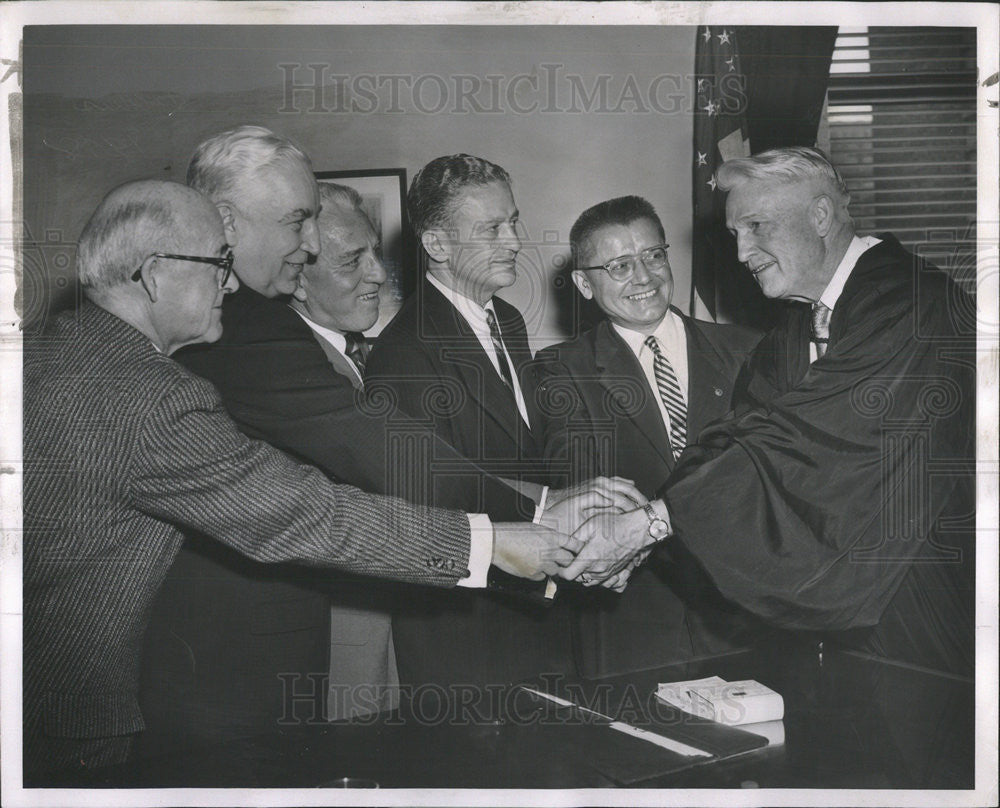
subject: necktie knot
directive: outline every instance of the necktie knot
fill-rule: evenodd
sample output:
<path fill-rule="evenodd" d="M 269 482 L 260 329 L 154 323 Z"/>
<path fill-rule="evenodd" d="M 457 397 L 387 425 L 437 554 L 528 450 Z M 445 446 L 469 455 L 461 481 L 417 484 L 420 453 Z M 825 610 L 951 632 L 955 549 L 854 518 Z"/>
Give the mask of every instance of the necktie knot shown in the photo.
<path fill-rule="evenodd" d="M 811 320 L 811 341 L 816 345 L 817 355 L 819 357 L 823 356 L 827 348 L 829 340 L 829 324 L 832 313 L 832 310 L 820 302 L 812 303 Z"/>
<path fill-rule="evenodd" d="M 661 349 L 658 341 L 656 337 L 651 335 L 644 340 L 644 344 L 657 356 L 661 356 Z"/>

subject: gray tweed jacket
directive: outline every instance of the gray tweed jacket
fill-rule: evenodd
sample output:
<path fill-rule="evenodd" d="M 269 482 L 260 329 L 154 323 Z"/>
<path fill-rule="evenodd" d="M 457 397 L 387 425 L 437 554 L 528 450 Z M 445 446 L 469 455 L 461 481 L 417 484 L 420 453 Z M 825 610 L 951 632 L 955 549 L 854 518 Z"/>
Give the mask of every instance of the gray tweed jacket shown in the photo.
<path fill-rule="evenodd" d="M 56 318 L 45 332 L 24 340 L 24 748 L 26 769 L 43 758 L 48 768 L 60 765 L 52 756 L 67 747 L 63 739 L 90 739 L 127 735 L 144 729 L 136 698 L 140 650 L 148 609 L 181 544 L 183 529 L 201 530 L 261 562 L 293 561 L 422 584 L 449 586 L 468 573 L 469 527 L 464 514 L 414 505 L 329 482 L 321 472 L 298 464 L 268 445 L 246 438 L 230 421 L 213 386 L 159 352 L 140 332 L 89 302 Z"/>

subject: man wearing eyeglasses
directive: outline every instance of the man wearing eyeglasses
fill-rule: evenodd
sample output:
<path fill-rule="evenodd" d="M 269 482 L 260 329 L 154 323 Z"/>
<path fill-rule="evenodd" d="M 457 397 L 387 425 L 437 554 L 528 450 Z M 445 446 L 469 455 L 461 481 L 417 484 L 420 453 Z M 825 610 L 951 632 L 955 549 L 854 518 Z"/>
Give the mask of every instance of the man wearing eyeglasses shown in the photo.
<path fill-rule="evenodd" d="M 237 287 L 220 218 L 214 206 L 196 191 L 171 182 L 145 181 L 122 185 L 103 200 L 81 234 L 76 269 L 87 299 L 78 309 L 60 314 L 40 333 L 24 340 L 24 765 L 27 784 L 44 785 L 46 774 L 125 761 L 144 722 L 137 695 L 143 633 L 153 600 L 179 550 L 184 531 L 199 531 L 259 563 L 293 562 L 356 574 L 438 586 L 483 585 L 490 561 L 521 575 L 553 575 L 579 545 L 536 525 L 485 526 L 487 555 L 477 557 L 476 516 L 419 506 L 330 482 L 322 473 L 240 433 L 224 411 L 216 390 L 169 357 L 182 346 L 220 338 L 222 300 Z M 198 677 L 201 659 L 190 650 L 188 677 Z M 234 675 L 229 686 L 239 691 L 239 677 Z"/>
<path fill-rule="evenodd" d="M 213 383 L 239 429 L 319 468 L 331 478 L 371 492 L 392 494 L 414 502 L 486 515 L 496 522 L 531 520 L 537 503 L 467 460 L 423 426 L 369 402 L 356 387 L 356 370 L 331 364 L 330 351 L 338 350 L 307 323 L 330 324 L 323 309 L 358 310 L 364 322 L 347 317 L 345 331 L 362 331 L 374 307 L 370 282 L 352 304 L 350 290 L 324 288 L 319 221 L 321 198 L 308 156 L 294 143 L 260 126 L 242 126 L 210 136 L 197 147 L 188 169 L 188 184 L 209 197 L 221 215 L 241 289 L 224 300 L 222 338 L 213 344 L 192 346 L 177 353 L 178 362 Z M 152 755 L 195 740 L 216 741 L 275 729 L 283 718 L 321 719 L 326 713 L 328 687 L 341 704 L 348 696 L 338 678 L 346 661 L 335 655 L 357 656 L 362 643 L 378 644 L 373 635 L 331 638 L 331 603 L 340 604 L 340 589 L 322 575 L 310 575 L 306 569 L 258 565 L 198 535 L 190 536 L 170 570 L 150 621 L 140 696 L 148 725 L 140 752 Z M 541 519 L 550 519 L 582 500 L 552 494 Z M 379 677 L 357 697 L 375 710 L 393 695 L 378 691 Z"/>
<path fill-rule="evenodd" d="M 536 361 L 546 460 L 553 476 L 568 473 L 571 481 L 600 474 L 630 477 L 645 496 L 652 497 L 668 478 L 682 450 L 704 425 L 728 411 L 734 381 L 743 361 L 761 335 L 744 327 L 695 321 L 672 307 L 673 281 L 664 229 L 650 202 L 633 195 L 601 202 L 580 214 L 570 232 L 574 283 L 580 294 L 597 305 L 605 319 L 575 338 L 540 352 Z M 729 621 L 704 578 L 683 564 L 655 566 L 651 563 L 638 570 L 622 595 L 600 589 L 579 593 L 577 633 L 583 675 L 602 676 L 650 668 L 731 649 Z M 701 608 L 691 611 L 681 598 L 698 601 Z"/>

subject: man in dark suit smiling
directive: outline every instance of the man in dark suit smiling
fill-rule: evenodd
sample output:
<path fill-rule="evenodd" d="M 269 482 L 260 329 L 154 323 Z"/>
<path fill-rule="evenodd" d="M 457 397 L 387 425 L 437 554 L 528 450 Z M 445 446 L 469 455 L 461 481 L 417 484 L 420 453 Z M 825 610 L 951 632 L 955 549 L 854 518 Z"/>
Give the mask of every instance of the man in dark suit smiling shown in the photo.
<path fill-rule="evenodd" d="M 743 362 L 761 335 L 744 327 L 695 321 L 671 307 L 673 283 L 664 228 L 651 204 L 638 196 L 627 196 L 602 202 L 581 213 L 570 232 L 574 264 L 572 280 L 583 297 L 594 301 L 606 318 L 574 339 L 541 351 L 538 358 L 539 399 L 546 456 L 553 477 L 568 473 L 571 479 L 584 479 L 599 474 L 628 476 L 648 498 L 664 484 L 689 438 L 694 439 L 704 425 L 728 412 L 734 380 Z M 676 564 L 658 568 L 649 563 L 635 574 L 624 594 L 592 589 L 579 599 L 578 641 L 582 674 L 605 675 L 650 668 L 730 649 L 728 619 L 706 601 L 714 596 L 696 570 Z M 678 594 L 701 599 L 702 609 L 691 611 Z"/>

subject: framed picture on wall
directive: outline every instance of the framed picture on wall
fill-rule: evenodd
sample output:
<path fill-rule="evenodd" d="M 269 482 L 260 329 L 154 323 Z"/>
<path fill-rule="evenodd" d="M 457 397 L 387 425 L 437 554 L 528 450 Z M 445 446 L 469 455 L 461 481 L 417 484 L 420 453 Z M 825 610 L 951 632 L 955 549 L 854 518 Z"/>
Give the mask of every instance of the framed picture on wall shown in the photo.
<path fill-rule="evenodd" d="M 314 172 L 319 183 L 334 183 L 351 187 L 361 195 L 363 208 L 379 237 L 381 246 L 381 259 L 386 270 L 387 278 L 380 291 L 379 317 L 375 325 L 366 333 L 370 337 L 376 336 L 398 311 L 404 298 L 415 288 L 417 268 L 416 253 L 407 220 L 405 203 L 406 185 L 406 170 L 402 168 L 388 168 Z"/>

